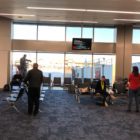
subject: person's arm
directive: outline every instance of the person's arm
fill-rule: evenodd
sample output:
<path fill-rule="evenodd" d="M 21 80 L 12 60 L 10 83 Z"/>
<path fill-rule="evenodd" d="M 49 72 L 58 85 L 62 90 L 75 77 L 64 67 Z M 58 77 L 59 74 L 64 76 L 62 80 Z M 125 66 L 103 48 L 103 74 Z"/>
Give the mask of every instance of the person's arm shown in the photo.
<path fill-rule="evenodd" d="M 31 60 L 27 59 L 26 60 L 26 61 L 31 62 L 33 62 Z"/>

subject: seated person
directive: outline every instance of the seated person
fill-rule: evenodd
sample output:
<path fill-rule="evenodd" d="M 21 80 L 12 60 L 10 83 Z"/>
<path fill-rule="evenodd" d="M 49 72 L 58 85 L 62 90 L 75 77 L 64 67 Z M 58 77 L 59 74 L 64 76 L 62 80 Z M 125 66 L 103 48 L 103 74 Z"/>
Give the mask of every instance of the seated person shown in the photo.
<path fill-rule="evenodd" d="M 110 103 L 111 98 L 109 93 L 106 91 L 106 87 L 105 76 L 103 76 L 102 75 L 101 80 L 98 81 L 95 89 L 96 93 L 100 93 L 103 97 L 103 104 L 104 106 L 108 106 L 107 99 L 108 96 L 109 100 Z"/>
<path fill-rule="evenodd" d="M 11 91 L 13 87 L 13 85 L 16 85 L 20 87 L 22 80 L 22 75 L 18 72 L 20 71 L 16 71 L 16 73 L 13 77 L 11 83 L 10 81 Z"/>

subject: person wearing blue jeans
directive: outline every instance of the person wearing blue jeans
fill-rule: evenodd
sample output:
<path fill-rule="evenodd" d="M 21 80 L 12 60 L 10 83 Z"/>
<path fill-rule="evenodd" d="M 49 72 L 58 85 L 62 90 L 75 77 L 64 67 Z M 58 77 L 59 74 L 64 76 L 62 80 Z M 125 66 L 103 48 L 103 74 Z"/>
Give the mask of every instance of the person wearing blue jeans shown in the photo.
<path fill-rule="evenodd" d="M 137 66 L 133 66 L 133 70 L 132 73 L 130 73 L 128 80 L 129 92 L 128 90 L 129 96 L 128 110 L 126 111 L 130 112 L 131 110 L 132 103 L 133 101 L 133 96 L 135 98 L 136 108 L 136 112 L 139 112 L 139 99 L 140 85 L 140 77 L 139 70 Z"/>
<path fill-rule="evenodd" d="M 133 98 L 135 98 L 136 108 L 136 112 L 139 112 L 139 97 L 140 89 L 139 88 L 135 90 L 131 90 L 130 88 L 129 93 L 129 98 L 128 111 L 131 111 L 132 101 L 133 103 Z"/>

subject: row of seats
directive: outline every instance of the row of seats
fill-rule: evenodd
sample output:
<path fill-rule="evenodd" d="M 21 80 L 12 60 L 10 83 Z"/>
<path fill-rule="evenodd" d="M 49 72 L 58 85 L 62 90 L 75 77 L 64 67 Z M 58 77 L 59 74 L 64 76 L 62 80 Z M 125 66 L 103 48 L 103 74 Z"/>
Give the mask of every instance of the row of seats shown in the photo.
<path fill-rule="evenodd" d="M 5 100 L 8 102 L 9 106 L 2 111 L 2 112 L 7 110 L 11 108 L 12 107 L 13 108 L 18 112 L 20 112 L 18 108 L 16 107 L 16 103 L 18 100 L 19 99 L 24 95 L 22 94 L 28 94 L 28 87 L 26 85 L 22 84 L 21 83 L 20 88 L 18 84 L 18 86 L 14 85 L 13 86 L 12 91 L 11 89 L 10 93 L 8 97 L 7 96 Z M 40 99 L 38 100 L 43 101 L 44 101 L 46 90 L 44 87 L 41 87 L 41 90 Z"/>
<path fill-rule="evenodd" d="M 100 79 L 93 79 L 92 83 L 90 78 L 85 78 L 84 77 L 83 82 L 81 78 L 74 78 L 74 83 L 72 83 L 72 78 L 68 77 L 65 77 L 64 80 L 64 86 L 71 85 L 71 84 L 81 86 L 79 85 L 86 84 L 84 85 L 89 86 L 93 83 L 95 83 Z M 54 79 L 52 82 L 50 77 L 44 77 L 44 78 L 43 82 L 45 86 L 50 86 L 52 84 L 54 86 L 61 86 L 61 78 L 59 77 L 54 77 Z M 106 82 L 108 86 L 110 85 L 109 80 L 110 79 L 106 79 Z"/>

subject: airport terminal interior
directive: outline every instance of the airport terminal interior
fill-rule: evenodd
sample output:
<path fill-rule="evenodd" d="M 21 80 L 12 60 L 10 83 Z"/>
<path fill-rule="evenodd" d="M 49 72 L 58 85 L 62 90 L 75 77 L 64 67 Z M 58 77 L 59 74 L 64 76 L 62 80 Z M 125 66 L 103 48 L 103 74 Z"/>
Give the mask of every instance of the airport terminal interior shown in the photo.
<path fill-rule="evenodd" d="M 140 123 L 139 121 L 140 113 L 135 111 L 135 99 L 133 102 L 131 112 L 127 112 L 129 91 L 127 84 L 129 75 L 132 71 L 132 67 L 136 66 L 140 69 L 140 0 L 107 0 L 106 3 L 101 0 L 76 0 L 78 1 L 70 0 L 42 0 L 38 1 L 34 0 L 16 0 L 12 2 L 9 0 L 2 0 L 0 3 L 0 140 L 90 140 L 140 140 Z M 39 113 L 35 116 L 29 116 L 27 112 L 28 108 L 28 88 L 23 83 L 10 85 L 13 77 L 17 72 L 22 73 L 20 60 L 26 54 L 26 67 L 27 72 L 32 69 L 34 63 L 38 63 L 40 69 L 43 73 L 43 82 L 41 86 L 40 97 L 40 104 Z M 107 89 L 108 93 L 114 97 L 107 105 L 102 105 L 102 96 L 99 94 L 94 94 L 97 82 L 104 75 L 106 79 Z M 23 94 L 19 97 L 21 90 Z"/>

